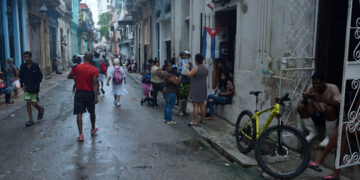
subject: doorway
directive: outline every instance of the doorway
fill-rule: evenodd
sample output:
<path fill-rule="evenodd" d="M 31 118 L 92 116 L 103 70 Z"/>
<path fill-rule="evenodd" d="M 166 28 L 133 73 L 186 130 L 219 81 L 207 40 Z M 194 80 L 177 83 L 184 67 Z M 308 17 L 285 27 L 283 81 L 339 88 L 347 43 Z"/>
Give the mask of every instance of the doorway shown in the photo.
<path fill-rule="evenodd" d="M 212 86 L 214 89 L 217 85 L 219 80 L 219 72 L 223 71 L 230 74 L 232 79 L 234 68 L 235 52 L 236 40 L 236 36 L 237 12 L 236 7 L 232 7 L 231 9 L 222 11 L 215 12 L 215 27 L 218 31 L 216 37 L 219 44 L 220 49 L 219 51 L 220 57 L 213 60 L 213 77 Z"/>
<path fill-rule="evenodd" d="M 345 49 L 346 27 L 347 20 L 348 0 L 340 0 L 333 1 L 323 0 L 319 0 L 319 9 L 317 29 L 316 56 L 315 54 L 316 62 L 315 61 L 316 71 L 323 74 L 325 78 L 326 82 L 334 84 L 341 90 L 343 70 L 343 65 Z"/>

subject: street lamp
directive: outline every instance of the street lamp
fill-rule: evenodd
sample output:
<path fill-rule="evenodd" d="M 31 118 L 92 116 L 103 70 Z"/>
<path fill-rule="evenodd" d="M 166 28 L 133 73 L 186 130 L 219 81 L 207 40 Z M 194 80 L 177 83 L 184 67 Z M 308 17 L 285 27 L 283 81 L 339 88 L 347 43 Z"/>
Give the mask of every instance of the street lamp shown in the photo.
<path fill-rule="evenodd" d="M 47 15 L 45 14 L 49 11 L 48 10 L 46 6 L 46 4 L 47 3 L 43 2 L 41 7 L 40 10 L 40 11 L 42 15 Z"/>

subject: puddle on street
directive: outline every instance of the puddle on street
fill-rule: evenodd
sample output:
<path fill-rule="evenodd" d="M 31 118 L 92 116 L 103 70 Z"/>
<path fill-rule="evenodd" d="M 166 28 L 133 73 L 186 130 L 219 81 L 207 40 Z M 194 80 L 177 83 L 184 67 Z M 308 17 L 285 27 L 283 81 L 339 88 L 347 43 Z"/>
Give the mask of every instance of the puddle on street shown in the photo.
<path fill-rule="evenodd" d="M 184 143 L 183 144 L 188 147 L 192 147 L 190 148 L 198 150 L 204 149 L 208 149 L 207 145 L 206 147 L 205 144 L 198 140 L 187 140 L 182 142 Z"/>

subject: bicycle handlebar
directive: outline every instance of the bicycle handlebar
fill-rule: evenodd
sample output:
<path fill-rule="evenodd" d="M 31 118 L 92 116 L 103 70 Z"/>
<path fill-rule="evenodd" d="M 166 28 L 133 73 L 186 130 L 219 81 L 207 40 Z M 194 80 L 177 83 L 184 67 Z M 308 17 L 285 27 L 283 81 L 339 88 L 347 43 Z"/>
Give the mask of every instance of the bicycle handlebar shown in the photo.
<path fill-rule="evenodd" d="M 287 93 L 284 97 L 280 98 L 276 98 L 276 102 L 283 106 L 285 106 L 284 102 L 288 101 L 292 101 L 291 100 L 289 97 L 289 93 Z"/>

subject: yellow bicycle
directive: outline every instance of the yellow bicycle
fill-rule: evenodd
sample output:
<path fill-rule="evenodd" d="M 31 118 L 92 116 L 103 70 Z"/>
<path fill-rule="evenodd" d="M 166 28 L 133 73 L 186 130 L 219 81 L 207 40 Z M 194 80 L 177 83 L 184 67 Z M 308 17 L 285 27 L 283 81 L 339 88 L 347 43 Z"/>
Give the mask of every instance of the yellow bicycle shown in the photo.
<path fill-rule="evenodd" d="M 296 129 L 283 123 L 281 119 L 282 114 L 282 110 L 281 106 L 285 106 L 285 101 L 291 101 L 288 94 L 281 98 L 276 98 L 276 104 L 269 108 L 263 111 L 258 111 L 258 97 L 261 92 L 259 91 L 250 91 L 250 94 L 256 96 L 256 108 L 254 116 L 250 110 L 243 110 L 238 117 L 236 124 L 235 135 L 237 146 L 240 152 L 244 153 L 248 153 L 255 147 L 255 157 L 260 167 L 267 173 L 275 178 L 286 179 L 295 177 L 302 173 L 306 169 L 310 159 L 310 147 L 304 135 Z M 259 122 L 259 117 L 266 112 L 270 112 L 270 114 L 262 129 L 260 131 Z M 278 118 L 278 125 L 269 127 L 274 117 Z"/>

